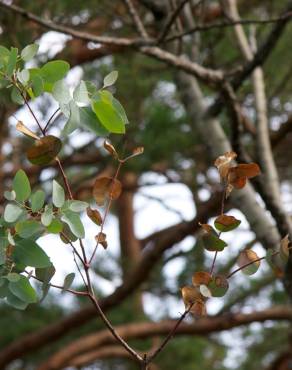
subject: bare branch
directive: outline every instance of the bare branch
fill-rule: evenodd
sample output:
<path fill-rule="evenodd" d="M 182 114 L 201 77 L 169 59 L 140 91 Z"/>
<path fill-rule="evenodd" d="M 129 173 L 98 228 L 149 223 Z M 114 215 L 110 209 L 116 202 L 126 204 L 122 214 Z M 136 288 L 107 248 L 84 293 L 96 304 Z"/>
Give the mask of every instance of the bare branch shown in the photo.
<path fill-rule="evenodd" d="M 148 35 L 146 30 L 136 9 L 133 3 L 132 4 L 132 0 L 123 0 L 127 7 L 131 15 L 137 30 L 141 37 L 145 39 L 148 39 Z"/>

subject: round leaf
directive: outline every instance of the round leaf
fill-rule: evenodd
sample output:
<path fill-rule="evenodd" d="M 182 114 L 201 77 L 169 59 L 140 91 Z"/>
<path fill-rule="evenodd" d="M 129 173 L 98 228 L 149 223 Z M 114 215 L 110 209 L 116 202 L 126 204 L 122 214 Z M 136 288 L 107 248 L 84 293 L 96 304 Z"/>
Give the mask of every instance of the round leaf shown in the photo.
<path fill-rule="evenodd" d="M 242 267 L 242 272 L 247 275 L 251 275 L 257 272 L 258 269 L 260 265 L 259 257 L 258 256 L 253 250 L 249 249 L 241 252 L 238 259 L 237 263 L 239 267 Z"/>
<path fill-rule="evenodd" d="M 96 201 L 98 205 L 102 206 L 107 198 L 112 199 L 117 199 L 120 195 L 122 190 L 122 186 L 120 181 L 119 180 L 108 177 L 100 177 L 102 178 L 97 178 L 94 184 L 93 189 L 93 196 Z"/>
<path fill-rule="evenodd" d="M 221 297 L 225 295 L 229 287 L 229 285 L 228 281 L 226 277 L 222 275 L 217 275 L 212 278 L 208 284 L 208 286 L 207 286 L 213 297 Z"/>
<path fill-rule="evenodd" d="M 62 144 L 61 140 L 54 136 L 51 135 L 44 137 L 39 140 L 35 141 L 34 145 L 28 149 L 27 153 L 27 157 L 29 161 L 33 164 L 38 165 L 46 165 L 50 163 L 58 154 L 62 148 Z"/>
<path fill-rule="evenodd" d="M 215 221 L 214 224 L 217 230 L 218 230 L 221 232 L 227 232 L 232 230 L 236 228 L 240 225 L 241 221 L 236 219 L 235 217 L 222 214 L 223 215 L 218 216 Z"/>
<path fill-rule="evenodd" d="M 13 190 L 15 191 L 16 195 L 16 200 L 22 202 L 28 199 L 31 193 L 31 189 L 29 180 L 27 176 L 23 170 L 18 170 L 13 180 Z"/>

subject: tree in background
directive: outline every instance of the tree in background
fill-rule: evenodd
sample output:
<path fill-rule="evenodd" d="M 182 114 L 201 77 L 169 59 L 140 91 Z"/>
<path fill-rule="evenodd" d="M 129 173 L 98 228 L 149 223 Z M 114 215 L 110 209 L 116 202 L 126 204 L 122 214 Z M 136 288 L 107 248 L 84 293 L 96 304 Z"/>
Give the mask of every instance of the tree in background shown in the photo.
<path fill-rule="evenodd" d="M 172 300 L 181 301 L 179 287 L 190 285 L 194 272 L 208 271 L 218 251 L 205 252 L 206 236 L 218 240 L 206 226 L 202 239 L 198 235 L 202 224 L 211 224 L 210 218 L 220 215 L 222 191 L 218 178 L 210 168 L 217 157 L 233 150 L 240 164 L 245 165 L 254 161 L 260 165 L 262 175 L 255 177 L 240 190 L 233 190 L 224 205 L 226 212 L 234 207 L 241 211 L 253 233 L 249 240 L 237 231 L 232 231 L 240 247 L 231 251 L 228 259 L 216 259 L 216 270 L 222 276 L 231 275 L 240 252 L 250 257 L 250 248 L 255 244 L 262 246 L 271 258 L 286 236 L 291 234 L 290 173 L 288 157 L 291 126 L 289 43 L 292 2 L 282 1 L 238 3 L 232 0 L 218 1 L 125 1 L 109 2 L 55 2 L 30 4 L 25 2 L 9 5 L 1 1 L 1 44 L 8 47 L 12 45 L 21 49 L 36 39 L 42 45 L 43 35 L 52 30 L 69 36 L 61 47 L 42 55 L 41 50 L 33 61 L 40 66 L 52 60 L 66 59 L 73 68 L 82 65 L 82 80 L 88 80 L 101 87 L 104 76 L 112 70 L 118 70 L 117 96 L 126 108 L 130 123 L 124 136 L 110 135 L 113 146 L 107 144 L 103 149 L 103 140 L 88 136 L 85 145 L 79 144 L 77 131 L 64 141 L 60 159 L 72 190 L 72 197 L 83 202 L 90 202 L 96 176 L 116 178 L 115 150 L 126 155 L 143 144 L 145 154 L 123 164 L 118 174 L 124 190 L 111 209 L 119 224 L 120 255 L 114 259 L 112 268 L 106 255 L 92 266 L 96 274 L 93 290 L 97 293 L 99 306 L 109 317 L 117 333 L 139 351 L 139 357 L 146 353 L 158 353 L 150 367 L 164 369 L 227 368 L 225 336 L 213 333 L 258 321 L 275 320 L 272 325 L 263 325 L 256 331 L 247 326 L 235 335 L 238 346 L 247 349 L 240 368 L 288 368 L 291 350 L 289 321 L 292 312 L 288 303 L 292 293 L 291 260 L 287 262 L 286 272 L 279 263 L 258 273 L 243 289 L 241 278 L 236 275 L 216 315 L 181 324 L 174 328 L 175 322 L 169 319 L 168 306 Z M 88 306 L 82 294 L 73 302 L 79 310 L 67 313 L 54 294 L 41 306 L 31 305 L 22 317 L 3 306 L 0 361 L 2 367 L 54 369 L 70 366 L 81 367 L 93 363 L 102 368 L 138 368 L 128 353 L 96 319 L 96 307 Z M 187 221 L 183 219 L 168 227 L 161 226 L 142 239 L 137 238 L 134 227 L 136 213 L 134 201 L 139 193 L 161 181 L 165 184 L 182 184 L 189 190 L 196 213 L 193 219 Z M 29 175 L 30 186 L 34 189 L 48 185 L 48 167 L 31 167 L 22 155 L 32 143 L 22 136 L 16 136 L 14 125 L 7 125 L 10 115 L 20 116 L 16 105 L 21 97 L 14 93 L 15 104 L 11 104 L 6 89 L 1 91 L 1 146 L 2 150 L 1 195 L 20 177 L 20 184 L 27 182 L 19 168 Z M 142 310 L 146 308 L 143 300 L 147 295 L 158 299 L 165 321 L 155 322 Z M 54 108 L 52 101 L 45 97 L 34 103 L 40 120 L 46 121 Z M 101 291 L 100 278 L 113 279 L 120 276 L 120 284 L 110 296 Z M 183 263 L 183 269 L 175 276 L 176 286 L 169 283 L 165 270 L 176 261 Z M 56 165 L 52 164 L 49 175 L 56 177 L 54 206 L 59 205 L 61 176 L 57 179 Z M 51 124 L 58 134 L 64 127 L 64 115 L 59 115 Z M 26 111 L 23 119 L 25 126 L 40 134 Z M 242 187 L 240 179 L 253 176 L 238 176 L 238 170 L 232 170 L 236 175 L 235 187 Z M 62 86 L 53 95 L 62 101 L 66 98 Z M 186 249 L 181 243 L 189 236 L 193 243 Z M 172 213 L 166 199 L 156 199 Z M 238 309 L 252 306 L 252 312 L 245 314 Z M 175 334 L 175 339 L 168 343 L 168 333 Z M 264 300 L 268 301 L 268 308 L 258 306 Z M 187 299 L 187 312 L 194 302 Z M 285 289 L 276 281 L 276 277 L 282 279 Z M 112 199 L 113 181 L 108 192 Z M 163 337 L 169 346 L 160 351 L 165 343 Z M 203 286 L 210 287 L 204 277 Z M 209 292 L 204 289 L 200 291 L 208 296 Z"/>

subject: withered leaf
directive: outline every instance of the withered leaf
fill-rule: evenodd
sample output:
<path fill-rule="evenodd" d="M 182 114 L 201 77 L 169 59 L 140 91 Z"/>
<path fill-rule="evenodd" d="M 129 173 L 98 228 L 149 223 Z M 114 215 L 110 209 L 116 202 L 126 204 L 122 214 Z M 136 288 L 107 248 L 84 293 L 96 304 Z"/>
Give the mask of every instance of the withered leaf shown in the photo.
<path fill-rule="evenodd" d="M 207 315 L 206 306 L 204 300 L 198 299 L 192 306 L 190 311 L 194 317 L 198 318 Z"/>
<path fill-rule="evenodd" d="M 260 170 L 259 166 L 255 163 L 250 163 L 248 164 L 239 164 L 238 166 L 230 168 L 228 172 L 228 183 L 232 185 L 234 187 L 238 189 L 240 189 L 244 187 L 248 178 L 252 178 L 260 174 Z"/>
<path fill-rule="evenodd" d="M 120 181 L 116 179 L 109 177 L 99 177 L 101 178 L 97 178 L 94 184 L 93 189 L 93 196 L 95 199 L 97 204 L 100 206 L 104 205 L 106 199 L 113 199 L 111 200 L 117 199 L 120 195 L 122 190 L 122 186 Z"/>
<path fill-rule="evenodd" d="M 108 140 L 105 140 L 104 143 L 104 147 L 110 154 L 116 158 L 118 158 L 118 155 L 115 148 L 114 147 Z"/>
<path fill-rule="evenodd" d="M 102 224 L 102 217 L 99 211 L 91 208 L 89 207 L 87 207 L 86 212 L 87 212 L 87 216 L 96 224 L 99 226 Z"/>
<path fill-rule="evenodd" d="M 41 139 L 33 132 L 27 127 L 24 125 L 22 121 L 18 121 L 16 125 L 16 129 L 20 132 L 27 136 L 32 138 L 36 140 L 37 140 Z"/>
<path fill-rule="evenodd" d="M 280 255 L 283 260 L 286 261 L 288 260 L 289 256 L 290 249 L 289 248 L 290 244 L 289 235 L 287 235 L 281 240 L 280 245 Z"/>
<path fill-rule="evenodd" d="M 192 277 L 192 282 L 194 286 L 207 285 L 211 279 L 211 277 L 210 273 L 202 271 L 198 272 L 195 272 Z"/>
<path fill-rule="evenodd" d="M 95 237 L 95 241 L 96 239 L 97 244 L 101 244 L 102 245 L 104 249 L 106 249 L 108 245 L 106 238 L 106 234 L 102 232 L 98 233 Z"/>
<path fill-rule="evenodd" d="M 198 300 L 203 298 L 198 288 L 193 286 L 183 286 L 185 287 L 181 288 L 182 297 L 186 308 L 187 309 Z"/>
<path fill-rule="evenodd" d="M 29 161 L 33 164 L 38 165 L 47 165 L 57 156 L 60 151 L 62 147 L 62 143 L 60 139 L 54 136 L 50 135 L 41 138 L 41 139 L 35 141 L 34 145 L 27 150 L 27 157 Z"/>
<path fill-rule="evenodd" d="M 217 168 L 219 172 L 221 179 L 224 180 L 227 176 L 233 160 L 237 157 L 237 154 L 235 152 L 231 151 L 229 152 L 227 152 L 220 156 L 215 160 L 214 164 Z"/>

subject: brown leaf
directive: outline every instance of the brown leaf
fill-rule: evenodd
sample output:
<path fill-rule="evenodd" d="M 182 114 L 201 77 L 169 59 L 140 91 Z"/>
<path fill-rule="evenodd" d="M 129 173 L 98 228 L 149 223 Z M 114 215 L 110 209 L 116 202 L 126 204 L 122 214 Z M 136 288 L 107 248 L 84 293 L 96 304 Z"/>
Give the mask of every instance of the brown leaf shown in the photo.
<path fill-rule="evenodd" d="M 106 238 L 106 234 L 102 232 L 98 233 L 95 237 L 95 241 L 96 239 L 97 244 L 101 244 L 102 245 L 104 249 L 106 249 L 108 245 Z"/>
<path fill-rule="evenodd" d="M 187 309 L 199 299 L 201 299 L 203 298 L 197 287 L 191 286 L 183 286 L 185 287 L 181 288 L 182 297 L 186 308 Z"/>
<path fill-rule="evenodd" d="M 62 147 L 62 143 L 60 139 L 54 136 L 50 135 L 42 138 L 36 141 L 35 141 L 34 145 L 27 150 L 27 157 L 29 161 L 33 164 L 38 165 L 47 165 L 57 156 L 60 151 Z"/>
<path fill-rule="evenodd" d="M 239 164 L 238 166 L 230 168 L 228 174 L 228 183 L 235 187 L 235 188 L 240 189 L 244 187 L 248 178 L 251 178 L 256 176 L 259 175 L 260 171 L 259 166 L 255 163 L 251 163 L 249 164 Z"/>
<path fill-rule="evenodd" d="M 86 210 L 87 214 L 87 215 L 93 222 L 99 226 L 102 224 L 102 217 L 99 211 L 94 209 L 92 209 L 89 207 L 88 206 Z"/>
<path fill-rule="evenodd" d="M 290 245 L 289 235 L 287 235 L 281 240 L 280 245 L 280 254 L 281 258 L 285 261 L 287 261 L 289 257 L 290 249 L 289 247 Z"/>
<path fill-rule="evenodd" d="M 216 218 L 214 223 L 217 230 L 218 230 L 221 232 L 227 232 L 232 230 L 239 226 L 239 225 L 241 222 L 242 221 L 238 220 L 233 216 L 222 214 Z"/>
<path fill-rule="evenodd" d="M 116 158 L 118 158 L 118 155 L 113 145 L 107 140 L 105 140 L 104 143 L 104 147 L 110 154 Z"/>
<path fill-rule="evenodd" d="M 192 316 L 199 317 L 205 316 L 207 315 L 205 302 L 203 300 L 199 299 L 192 305 L 190 312 L 194 315 Z"/>
<path fill-rule="evenodd" d="M 32 138 L 36 140 L 40 140 L 40 139 L 37 135 L 24 125 L 22 121 L 18 121 L 16 125 L 16 129 L 20 132 L 27 136 Z"/>
<path fill-rule="evenodd" d="M 108 177 L 100 177 L 102 178 L 97 178 L 94 184 L 93 189 L 93 196 L 95 199 L 98 205 L 100 206 L 104 205 L 106 199 L 108 198 L 113 200 L 118 198 L 120 195 L 122 190 L 122 186 L 120 181 L 116 179 Z"/>
<path fill-rule="evenodd" d="M 221 179 L 224 180 L 227 176 L 233 160 L 237 157 L 237 154 L 235 152 L 231 151 L 229 152 L 227 152 L 220 156 L 215 160 L 214 164 L 217 168 L 219 172 Z"/>
<path fill-rule="evenodd" d="M 193 274 L 192 278 L 192 282 L 194 286 L 207 285 L 211 279 L 211 275 L 207 272 L 201 271 L 202 272 L 197 272 Z"/>
<path fill-rule="evenodd" d="M 258 269 L 260 265 L 260 261 L 258 261 L 258 255 L 253 250 L 249 249 L 248 249 L 241 252 L 237 261 L 238 266 L 243 268 L 242 269 L 241 271 L 245 274 L 250 275 L 254 274 Z M 245 267 L 242 267 L 249 263 L 251 263 L 251 264 Z M 256 261 L 253 263 L 250 262 Z"/>

